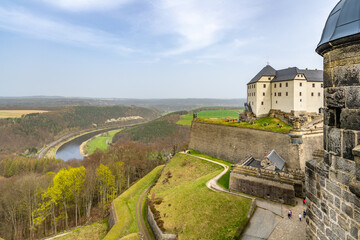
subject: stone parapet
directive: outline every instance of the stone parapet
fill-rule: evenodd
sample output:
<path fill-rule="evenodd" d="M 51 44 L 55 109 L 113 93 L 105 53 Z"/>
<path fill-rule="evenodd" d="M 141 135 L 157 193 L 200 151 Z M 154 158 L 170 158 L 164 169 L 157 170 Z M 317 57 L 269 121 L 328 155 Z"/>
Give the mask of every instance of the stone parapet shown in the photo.
<path fill-rule="evenodd" d="M 148 207 L 148 215 L 147 219 L 150 226 L 153 232 L 156 239 L 159 240 L 174 240 L 178 237 L 177 236 L 176 234 L 163 232 L 158 226 L 154 218 L 154 216 L 149 206 Z"/>

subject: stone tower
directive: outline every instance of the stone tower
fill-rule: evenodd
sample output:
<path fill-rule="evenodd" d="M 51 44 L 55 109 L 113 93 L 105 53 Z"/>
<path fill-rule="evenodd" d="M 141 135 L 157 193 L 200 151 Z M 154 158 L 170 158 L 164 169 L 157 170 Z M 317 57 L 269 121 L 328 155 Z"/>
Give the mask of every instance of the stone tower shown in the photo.
<path fill-rule="evenodd" d="M 324 29 L 321 40 L 316 50 L 324 59 L 324 95 L 325 99 L 324 124 L 324 158 L 319 160 L 311 160 L 306 163 L 306 178 L 308 218 L 307 223 L 307 239 L 360 239 L 360 119 L 360 0 L 341 0 L 331 12 Z"/>

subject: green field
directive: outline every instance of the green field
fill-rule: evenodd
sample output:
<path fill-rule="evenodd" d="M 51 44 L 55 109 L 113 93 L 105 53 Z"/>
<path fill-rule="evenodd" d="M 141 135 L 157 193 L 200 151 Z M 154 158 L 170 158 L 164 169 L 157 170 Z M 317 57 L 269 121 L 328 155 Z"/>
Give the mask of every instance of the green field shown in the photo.
<path fill-rule="evenodd" d="M 89 225 L 77 228 L 77 229 L 71 231 L 65 235 L 54 238 L 57 240 L 74 240 L 72 239 L 79 240 L 99 240 L 103 239 L 107 232 L 108 227 L 107 218 L 106 220 Z"/>
<path fill-rule="evenodd" d="M 166 166 L 156 185 L 151 191 L 149 195 L 151 199 L 161 199 L 161 203 L 155 205 L 156 210 L 160 212 L 161 220 L 164 221 L 164 227 L 166 232 L 176 233 L 179 239 L 233 239 L 238 229 L 245 227 L 249 220 L 247 216 L 251 203 L 251 199 L 243 198 L 225 193 L 215 192 L 206 187 L 206 182 L 220 173 L 224 169 L 220 166 L 188 155 L 177 154 Z M 170 173 L 171 177 L 168 177 Z"/>
<path fill-rule="evenodd" d="M 284 122 L 276 118 L 266 117 L 255 120 L 253 124 L 252 124 L 245 122 L 239 122 L 241 123 L 231 121 L 227 122 L 226 120 L 222 119 L 204 119 L 200 118 L 196 120 L 196 121 L 208 123 L 226 125 L 238 127 L 249 128 L 258 129 L 268 131 L 284 133 L 289 133 L 292 129 L 292 127 Z M 282 126 L 280 128 L 278 124 Z"/>
<path fill-rule="evenodd" d="M 218 181 L 218 185 L 221 187 L 225 189 L 229 189 L 229 182 L 231 169 L 231 165 L 235 163 L 220 159 L 197 152 L 195 150 L 191 149 L 190 151 L 192 155 L 205 158 L 227 165 L 229 168 L 229 169 Z"/>
<path fill-rule="evenodd" d="M 113 130 L 102 134 L 89 141 L 85 146 L 84 148 L 84 152 L 89 155 L 93 153 L 96 149 L 102 150 L 103 151 L 107 149 L 113 138 L 115 134 L 121 131 L 121 129 L 117 129 L 119 130 Z"/>
<path fill-rule="evenodd" d="M 217 119 L 229 118 L 233 119 L 236 118 L 236 120 L 239 116 L 239 112 L 242 112 L 243 110 L 244 109 L 241 109 L 237 110 L 207 110 L 198 112 L 197 115 L 198 118 L 219 118 Z M 179 121 L 178 120 L 177 124 L 182 125 L 191 125 L 191 123 L 193 119 L 193 115 L 192 113 L 188 113 L 190 114 L 183 115 Z"/>
<path fill-rule="evenodd" d="M 104 239 L 106 240 L 111 239 L 136 239 L 134 233 L 140 232 L 139 231 L 136 220 L 136 204 L 138 199 L 142 192 L 152 184 L 155 180 L 162 169 L 163 165 L 157 167 L 152 171 L 133 185 L 127 190 L 114 200 L 113 204 L 114 204 L 118 220 L 115 224 L 110 230 Z"/>

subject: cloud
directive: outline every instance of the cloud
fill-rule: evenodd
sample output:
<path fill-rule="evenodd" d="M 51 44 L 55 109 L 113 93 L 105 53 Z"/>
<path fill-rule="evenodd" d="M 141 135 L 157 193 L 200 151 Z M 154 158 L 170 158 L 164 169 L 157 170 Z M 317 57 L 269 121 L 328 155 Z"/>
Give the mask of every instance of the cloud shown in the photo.
<path fill-rule="evenodd" d="M 134 0 L 38 0 L 52 5 L 56 7 L 62 8 L 66 10 L 73 11 L 99 11 L 106 10 L 114 8 L 119 7 L 132 1 Z"/>
<path fill-rule="evenodd" d="M 35 16 L 25 11 L 17 9 L 7 9 L 0 6 L 0 29 L 2 29 L 14 32 L 25 34 L 36 38 L 43 39 L 70 44 L 78 46 L 102 47 L 121 52 L 130 52 L 135 51 L 130 48 L 123 46 L 123 45 L 120 39 L 106 32 L 100 30 L 79 26 L 69 24 Z"/>
<path fill-rule="evenodd" d="M 246 21 L 255 16 L 258 10 L 257 6 L 250 1 L 242 0 L 229 0 L 225 1 L 217 0 L 158 0 L 157 4 L 153 4 L 155 11 L 155 17 L 157 19 L 154 26 L 159 33 L 168 34 L 173 34 L 177 36 L 177 45 L 175 48 L 165 52 L 164 55 L 176 55 L 204 48 L 222 41 L 226 35 L 231 30 L 242 28 L 246 25 Z"/>

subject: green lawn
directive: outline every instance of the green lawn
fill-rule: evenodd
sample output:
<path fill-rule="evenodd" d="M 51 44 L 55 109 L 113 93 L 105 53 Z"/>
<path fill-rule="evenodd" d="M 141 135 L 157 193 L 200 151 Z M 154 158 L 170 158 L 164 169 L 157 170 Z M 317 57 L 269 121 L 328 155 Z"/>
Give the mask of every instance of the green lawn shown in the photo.
<path fill-rule="evenodd" d="M 244 109 L 240 109 L 238 110 L 209 110 L 201 111 L 197 113 L 198 118 L 216 118 L 220 119 L 227 118 L 236 118 L 236 120 L 239 116 L 239 112 L 242 112 L 243 110 Z M 193 115 L 192 113 L 188 113 L 190 114 L 183 115 L 179 121 L 178 120 L 177 124 L 182 125 L 191 125 L 192 119 L 193 119 Z"/>
<path fill-rule="evenodd" d="M 148 196 L 162 199 L 161 203 L 154 206 L 160 213 L 161 218 L 164 222 L 164 227 L 167 232 L 178 234 L 178 239 L 233 239 L 238 228 L 244 228 L 249 220 L 247 216 L 251 203 L 251 199 L 244 198 L 224 193 L 214 192 L 206 187 L 206 182 L 220 173 L 224 169 L 220 166 L 188 155 L 177 154 L 166 166 L 162 174 L 154 188 L 153 188 Z M 166 180 L 169 171 L 172 177 Z"/>
<path fill-rule="evenodd" d="M 74 240 L 72 239 L 79 240 L 99 240 L 103 239 L 107 232 L 108 226 L 107 218 L 106 220 L 89 225 L 78 228 L 72 231 L 65 235 L 58 237 L 56 237 L 56 240 Z"/>
<path fill-rule="evenodd" d="M 223 119 L 212 119 L 198 118 L 197 121 L 202 122 L 209 123 L 226 125 L 238 127 L 249 128 L 258 129 L 268 131 L 285 133 L 289 133 L 292 129 L 292 127 L 284 122 L 276 118 L 266 117 L 255 120 L 253 124 L 252 124 L 245 122 L 239 122 L 241 123 L 235 122 L 227 121 Z M 278 124 L 283 126 L 279 127 Z"/>
<path fill-rule="evenodd" d="M 104 133 L 93 139 L 86 144 L 84 148 L 85 153 L 89 155 L 91 154 L 97 149 L 104 151 L 105 150 L 108 148 L 108 144 L 111 143 L 112 140 L 114 135 L 122 130 L 120 129 L 116 130 L 114 130 Z"/>
<path fill-rule="evenodd" d="M 192 149 L 190 151 L 192 155 L 205 158 L 227 165 L 229 168 L 229 169 L 218 181 L 218 185 L 221 187 L 225 189 L 229 189 L 229 184 L 231 165 L 235 163 L 220 159 L 207 155 L 199 153 Z"/>
<path fill-rule="evenodd" d="M 139 231 L 136 220 L 136 204 L 138 199 L 142 192 L 152 184 L 155 180 L 163 167 L 163 165 L 157 167 L 152 171 L 133 185 L 127 190 L 114 200 L 114 204 L 116 213 L 118 217 L 118 220 L 115 224 L 110 230 L 104 239 L 118 239 L 126 236 L 128 239 L 132 239 L 136 236 L 132 233 L 138 233 Z"/>

